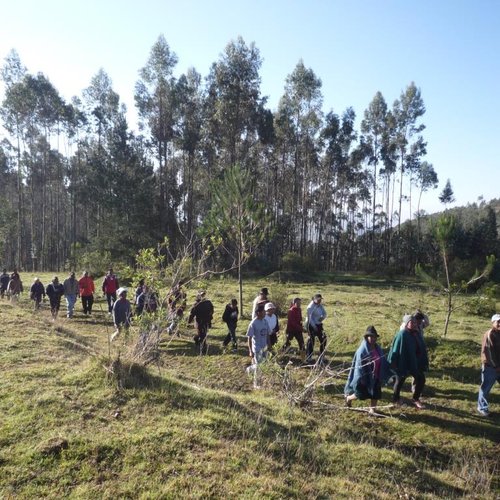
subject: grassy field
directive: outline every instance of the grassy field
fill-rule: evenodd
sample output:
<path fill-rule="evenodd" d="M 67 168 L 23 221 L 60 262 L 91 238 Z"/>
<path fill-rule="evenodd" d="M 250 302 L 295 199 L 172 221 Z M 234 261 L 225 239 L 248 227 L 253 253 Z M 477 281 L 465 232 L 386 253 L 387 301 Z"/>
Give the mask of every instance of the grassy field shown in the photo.
<path fill-rule="evenodd" d="M 447 338 L 443 340 L 444 306 L 442 298 L 410 285 L 354 279 L 303 285 L 254 282 L 245 283 L 246 311 L 260 286 L 268 286 L 272 294 L 308 298 L 320 290 L 328 313 L 325 328 L 329 336 L 328 355 L 330 369 L 320 372 L 302 367 L 297 356 L 279 357 L 265 368 L 265 388 L 255 392 L 244 370 L 249 361 L 243 336 L 249 320 L 241 320 L 238 329 L 241 340 L 238 353 L 222 353 L 221 343 L 226 331 L 220 319 L 225 303 L 236 294 L 237 286 L 233 280 L 214 280 L 206 285 L 216 310 L 207 356 L 199 357 L 192 342 L 194 331 L 183 324 L 180 337 L 165 337 L 159 363 L 145 368 L 127 365 L 127 344 L 108 342 L 113 329 L 102 298 L 97 301 L 92 318 L 83 316 L 79 303 L 73 320 L 62 317 L 52 323 L 47 304 L 36 314 L 25 294 L 16 306 L 0 300 L 0 498 L 72 497 L 83 498 L 498 498 L 500 494 L 499 470 L 500 442 L 500 387 L 494 387 L 490 399 L 492 414 L 486 420 L 476 413 L 481 335 L 490 326 L 489 319 L 456 312 Z M 427 410 L 390 407 L 390 388 L 384 388 L 379 419 L 366 414 L 363 402 L 355 402 L 352 409 L 345 409 L 342 395 L 348 366 L 367 326 L 374 324 L 387 351 L 404 314 L 418 307 L 429 313 L 432 324 L 426 331 L 431 366 L 424 394 Z M 119 386 L 109 374 L 109 360 L 119 357 L 128 369 Z M 130 343 L 137 337 L 137 327 L 132 327 Z M 26 288 L 33 276 L 22 275 Z M 315 380 L 305 397 L 304 386 Z M 407 386 L 402 396 L 411 397 Z"/>

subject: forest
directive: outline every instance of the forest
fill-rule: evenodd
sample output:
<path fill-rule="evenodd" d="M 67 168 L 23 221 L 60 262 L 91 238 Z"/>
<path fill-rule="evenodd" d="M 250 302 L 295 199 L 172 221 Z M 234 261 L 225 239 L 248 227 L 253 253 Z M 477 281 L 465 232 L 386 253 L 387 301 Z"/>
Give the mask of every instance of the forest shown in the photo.
<path fill-rule="evenodd" d="M 236 165 L 247 181 L 244 196 L 259 206 L 260 225 L 249 224 L 260 232 L 258 248 L 247 249 L 248 270 L 271 271 L 291 267 L 329 271 L 412 273 L 417 263 L 439 268 L 440 257 L 434 233 L 437 218 L 427 215 L 420 205 L 422 193 L 438 186 L 438 173 L 426 158 L 425 105 L 420 89 L 411 81 L 391 106 L 379 91 L 358 118 L 352 106 L 339 112 L 323 110 L 321 79 L 300 60 L 284 81 L 284 90 L 276 110 L 269 109 L 260 89 L 262 56 L 254 43 L 246 43 L 241 37 L 229 42 L 204 78 L 193 68 L 178 76 L 175 71 L 178 59 L 163 35 L 158 37 L 138 74 L 134 95 L 138 124 L 129 125 L 125 107 L 105 70 L 101 68 L 80 95 L 65 102 L 46 74 L 30 74 L 13 48 L 0 70 L 5 94 L 0 110 L 0 182 L 2 197 L 0 208 L 0 259 L 4 267 L 43 271 L 79 268 L 92 260 L 101 273 L 107 265 L 134 264 L 136 253 L 168 240 L 168 259 L 189 246 L 194 258 L 203 254 L 207 238 L 217 227 L 213 193 L 232 189 L 224 174 Z M 456 267 L 465 267 L 464 274 L 484 265 L 485 256 L 498 253 L 497 204 L 494 200 L 452 211 L 457 220 L 450 244 Z M 210 267 L 223 268 L 232 254 L 219 248 L 210 255 Z M 445 206 L 454 199 L 450 181 L 439 197 Z M 237 211 L 229 211 L 229 221 L 238 217 Z M 411 215 L 406 221 L 401 215 L 405 211 Z"/>

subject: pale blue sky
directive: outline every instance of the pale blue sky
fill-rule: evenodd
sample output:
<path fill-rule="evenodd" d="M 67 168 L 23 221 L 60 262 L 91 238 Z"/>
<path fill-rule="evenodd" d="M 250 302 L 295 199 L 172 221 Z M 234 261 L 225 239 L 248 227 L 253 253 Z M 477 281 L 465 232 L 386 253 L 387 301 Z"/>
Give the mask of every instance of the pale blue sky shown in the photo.
<path fill-rule="evenodd" d="M 323 82 L 324 110 L 340 113 L 350 105 L 356 110 L 358 127 L 364 111 L 376 92 L 380 90 L 390 106 L 412 80 L 420 88 L 427 110 L 422 120 L 427 126 L 424 135 L 428 143 L 427 161 L 433 163 L 440 179 L 439 188 L 425 195 L 421 207 L 430 212 L 442 209 L 437 198 L 447 179 L 451 179 L 458 205 L 476 201 L 480 195 L 487 200 L 498 197 L 495 181 L 499 171 L 500 125 L 500 0 L 257 0 L 251 1 L 203 0 L 0 0 L 0 62 L 14 47 L 30 72 L 43 71 L 65 98 L 80 94 L 101 67 L 110 75 L 115 89 L 131 111 L 130 120 L 134 126 L 133 93 L 139 70 L 147 61 L 151 47 L 160 34 L 164 35 L 172 50 L 178 55 L 177 76 L 193 66 L 204 76 L 230 40 L 241 35 L 247 43 L 255 42 L 263 57 L 261 92 L 269 97 L 269 105 L 273 110 L 282 94 L 285 79 L 301 57 Z"/>

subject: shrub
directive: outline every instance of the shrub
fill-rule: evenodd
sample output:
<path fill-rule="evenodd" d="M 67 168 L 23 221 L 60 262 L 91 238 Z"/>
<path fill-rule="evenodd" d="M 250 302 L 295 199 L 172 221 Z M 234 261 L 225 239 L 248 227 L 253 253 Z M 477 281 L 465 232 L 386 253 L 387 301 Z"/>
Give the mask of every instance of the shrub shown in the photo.
<path fill-rule="evenodd" d="M 469 314 L 486 317 L 490 316 L 496 312 L 496 303 L 494 299 L 485 295 L 478 294 L 466 300 L 465 308 Z"/>
<path fill-rule="evenodd" d="M 304 257 L 294 252 L 289 252 L 284 254 L 281 260 L 281 264 L 280 269 L 286 271 L 297 271 L 303 273 L 307 273 L 315 271 L 315 263 L 311 257 Z"/>

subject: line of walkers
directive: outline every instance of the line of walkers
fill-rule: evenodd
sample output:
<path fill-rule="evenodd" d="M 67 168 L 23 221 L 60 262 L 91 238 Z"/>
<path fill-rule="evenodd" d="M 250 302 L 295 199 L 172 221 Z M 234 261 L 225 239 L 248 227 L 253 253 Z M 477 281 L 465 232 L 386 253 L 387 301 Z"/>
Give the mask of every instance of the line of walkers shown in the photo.
<path fill-rule="evenodd" d="M 405 315 L 399 329 L 394 338 L 387 356 L 378 343 L 379 334 L 374 326 L 369 326 L 363 334 L 363 338 L 354 355 L 344 391 L 346 406 L 351 407 L 353 401 L 370 399 L 370 412 L 374 413 L 382 394 L 382 386 L 387 383 L 393 383 L 392 401 L 396 406 L 401 404 L 401 390 L 408 377 L 412 377 L 412 403 L 418 410 L 426 407 L 420 399 L 425 386 L 429 363 L 426 344 L 424 338 L 424 330 L 430 323 L 428 316 L 418 310 L 411 315 Z M 308 364 L 313 364 L 315 338 L 319 341 L 318 365 L 328 365 L 325 355 L 327 343 L 327 337 L 322 324 L 327 317 L 322 295 L 318 293 L 314 295 L 307 307 L 305 322 L 302 316 L 301 301 L 299 297 L 294 298 L 287 314 L 286 335 L 281 351 L 287 353 L 294 339 L 298 344 L 300 360 Z M 270 301 L 268 288 L 262 288 L 252 304 L 252 319 L 247 329 L 248 349 L 251 363 L 246 372 L 253 375 L 255 389 L 261 386 L 262 364 L 277 344 L 280 325 L 274 304 Z M 76 279 L 73 271 L 61 285 L 56 275 L 46 288 L 37 277 L 30 288 L 30 297 L 33 301 L 35 310 L 39 308 L 43 299 L 48 295 L 53 319 L 57 317 L 62 296 L 66 298 L 68 318 L 72 318 L 77 297 L 81 298 L 84 315 L 91 315 L 96 286 L 86 270 L 80 280 Z M 500 314 L 496 314 L 491 318 L 492 326 L 483 336 L 481 350 L 481 381 L 477 409 L 481 416 L 489 416 L 488 396 L 496 381 L 500 383 Z M 127 298 L 127 288 L 119 287 L 118 279 L 110 267 L 104 278 L 102 288 L 115 328 L 112 341 L 124 330 L 128 331 L 133 313 L 131 304 Z M 214 307 L 204 291 L 199 291 L 190 312 L 187 324 L 194 322 L 197 332 L 193 339 L 201 354 L 208 352 L 207 335 L 213 319 Z M 174 334 L 186 308 L 186 294 L 178 283 L 169 291 L 163 305 L 168 311 L 168 333 Z M 239 316 L 238 301 L 234 298 L 226 305 L 222 318 L 229 330 L 223 341 L 224 350 L 231 342 L 233 353 L 238 351 L 236 331 Z M 157 294 L 141 280 L 135 292 L 135 315 L 139 316 L 144 312 L 156 312 L 159 300 Z M 0 276 L 0 298 L 8 297 L 15 302 L 23 290 L 22 281 L 16 269 L 9 275 L 5 268 Z M 304 340 L 304 332 L 308 334 L 307 345 Z"/>

